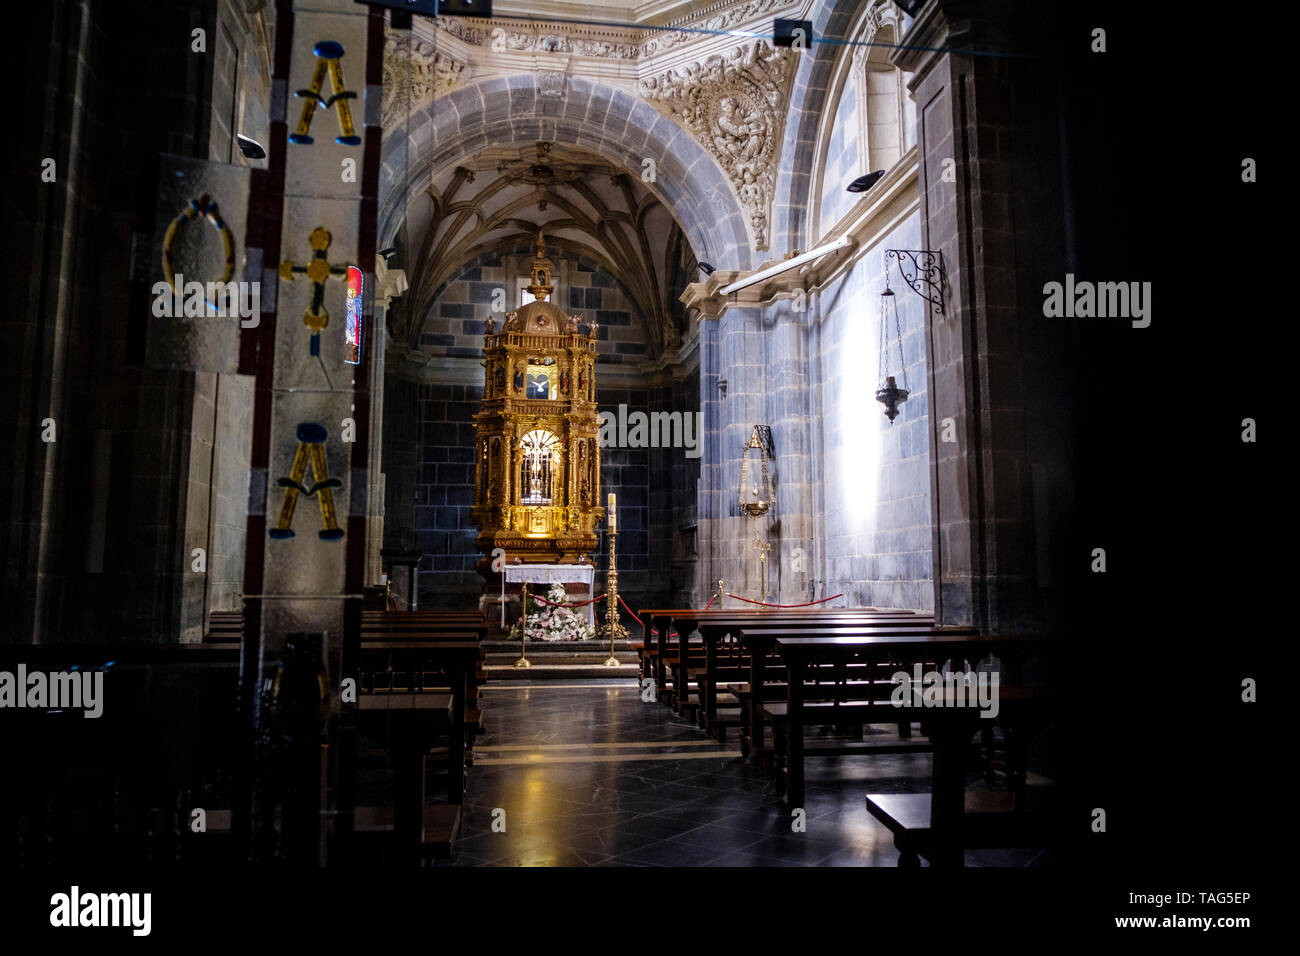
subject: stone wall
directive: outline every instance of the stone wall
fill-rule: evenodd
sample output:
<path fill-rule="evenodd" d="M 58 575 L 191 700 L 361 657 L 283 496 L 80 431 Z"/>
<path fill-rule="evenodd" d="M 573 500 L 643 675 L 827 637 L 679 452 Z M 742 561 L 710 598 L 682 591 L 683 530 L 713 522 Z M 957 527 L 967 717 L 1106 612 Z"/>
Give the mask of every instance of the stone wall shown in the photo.
<path fill-rule="evenodd" d="M 853 268 L 821 294 L 820 425 L 824 455 L 825 576 L 828 593 L 846 592 L 852 603 L 930 611 L 933 607 L 930 512 L 929 397 L 926 382 L 925 302 L 902 282 L 895 264 L 888 278 L 897 310 L 909 396 L 891 425 L 874 395 L 879 383 L 884 249 L 918 249 L 920 223 L 915 215 L 868 249 Z M 905 378 L 897 372 L 899 352 L 890 312 L 888 368 L 902 388 Z"/>
<path fill-rule="evenodd" d="M 490 254 L 478 256 L 437 292 L 425 311 L 418 344 L 428 355 L 480 359 L 486 319 L 491 315 L 498 330 L 505 315 L 493 312 L 494 299 L 502 289 L 507 311 L 520 307 L 519 280 L 528 278 L 532 260 L 532 251 L 521 247 L 512 254 Z M 581 315 L 583 322 L 595 321 L 599 324 L 600 360 L 605 363 L 637 363 L 647 357 L 647 338 L 632 299 L 613 275 L 589 259 L 560 252 L 561 243 L 548 239 L 548 253 L 555 265 L 553 302 L 568 313 Z"/>
<path fill-rule="evenodd" d="M 859 118 L 859 106 L 854 82 L 850 79 L 843 87 L 834 115 L 832 131 L 822 174 L 820 204 L 820 221 L 823 231 L 838 220 L 857 200 L 857 194 L 848 192 L 846 186 L 855 179 L 871 170 L 862 168 L 858 138 Z"/>
<path fill-rule="evenodd" d="M 242 528 L 248 481 L 239 474 L 241 411 L 235 407 L 238 383 L 222 395 L 215 377 L 146 367 L 143 346 L 149 311 L 148 284 L 156 279 L 157 250 L 152 248 L 159 153 L 226 160 L 238 101 L 247 104 L 246 116 L 265 116 L 270 84 L 259 31 L 249 30 L 245 5 L 223 0 L 164 6 L 133 0 L 108 5 L 58 1 L 25 9 L 13 31 L 26 39 L 14 50 L 14 69 L 31 79 L 33 95 L 19 98 L 15 123 L 29 133 L 15 147 L 14 207 L 0 245 L 14 275 L 23 277 L 1 327 L 20 374 L 6 378 L 0 411 L 14 448 L 0 490 L 9 511 L 0 528 L 5 564 L 0 631 L 16 640 L 149 641 L 159 643 L 198 638 L 205 607 L 227 600 L 243 569 L 239 536 L 218 529 Z M 193 547 L 207 547 L 219 582 L 191 571 Z M 191 30 L 206 29 L 207 53 L 191 50 Z M 56 421 L 57 442 L 41 442 L 41 421 Z M 55 160 L 55 182 L 40 181 L 44 158 Z M 266 123 L 251 134 L 266 141 Z"/>

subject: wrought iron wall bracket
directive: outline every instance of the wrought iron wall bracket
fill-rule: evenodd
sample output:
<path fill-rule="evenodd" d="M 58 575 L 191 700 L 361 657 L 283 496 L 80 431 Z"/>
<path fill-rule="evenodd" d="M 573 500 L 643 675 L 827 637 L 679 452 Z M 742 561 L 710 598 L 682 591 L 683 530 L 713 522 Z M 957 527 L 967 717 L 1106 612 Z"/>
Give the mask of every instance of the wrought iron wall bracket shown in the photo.
<path fill-rule="evenodd" d="M 897 261 L 900 274 L 906 285 L 913 291 L 931 303 L 936 313 L 943 314 L 942 289 L 942 257 L 939 251 L 886 249 L 886 275 L 888 271 L 888 263 L 890 259 Z"/>

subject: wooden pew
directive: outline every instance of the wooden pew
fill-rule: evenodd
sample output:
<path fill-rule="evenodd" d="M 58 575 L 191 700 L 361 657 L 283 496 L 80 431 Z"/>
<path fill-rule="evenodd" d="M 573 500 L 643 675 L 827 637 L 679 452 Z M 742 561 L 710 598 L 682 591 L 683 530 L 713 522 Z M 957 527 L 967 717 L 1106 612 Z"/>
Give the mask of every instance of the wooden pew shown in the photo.
<path fill-rule="evenodd" d="M 476 611 L 364 611 L 362 618 L 362 642 L 379 638 L 417 641 L 441 634 L 464 634 L 472 631 L 480 645 L 486 637 L 488 625 L 483 615 Z M 486 672 L 482 665 L 485 655 L 480 651 L 479 664 L 467 698 L 467 721 L 472 734 L 476 735 L 483 732 L 481 712 L 478 701 L 478 689 L 486 680 Z M 376 674 L 371 670 L 372 682 Z"/>
<path fill-rule="evenodd" d="M 210 611 L 208 617 L 208 630 L 204 637 L 204 643 L 213 644 L 239 644 L 242 639 L 243 627 L 243 616 L 242 611 Z"/>
<path fill-rule="evenodd" d="M 642 677 L 649 677 L 652 669 L 659 700 L 672 703 L 679 712 L 689 703 L 688 670 L 693 646 L 703 657 L 704 644 L 690 644 L 689 636 L 703 621 L 720 620 L 756 620 L 774 621 L 789 619 L 793 622 L 813 622 L 840 615 L 849 615 L 855 620 L 862 616 L 879 615 L 901 615 L 914 618 L 913 612 L 870 608 L 834 608 L 776 609 L 756 607 L 743 609 L 701 610 L 686 608 L 645 609 L 640 612 L 644 630 L 644 640 L 641 648 L 642 664 Z M 677 642 L 670 642 L 669 631 L 676 625 L 679 637 Z M 666 690 L 670 669 L 673 675 L 673 688 L 671 696 Z"/>
<path fill-rule="evenodd" d="M 702 728 L 711 730 L 744 724 L 738 711 L 720 719 L 718 712 L 717 689 L 720 682 L 726 680 L 739 681 L 748 676 L 749 662 L 738 638 L 739 631 L 747 626 L 751 631 L 792 626 L 828 626 L 861 624 L 911 626 L 933 626 L 933 617 L 908 611 L 893 611 L 869 608 L 786 612 L 739 613 L 724 611 L 700 615 L 694 623 L 702 638 L 703 650 L 702 659 L 678 661 L 677 670 L 685 668 L 688 679 L 695 679 L 699 700 L 699 721 Z M 728 636 L 732 637 L 730 659 L 724 665 L 720 660 L 720 653 Z"/>
<path fill-rule="evenodd" d="M 1005 700 L 1011 709 L 1033 696 L 1018 686 L 1020 662 L 1040 644 L 1036 637 L 960 634 L 951 628 L 934 628 L 926 632 L 896 633 L 889 629 L 864 628 L 855 633 L 828 634 L 825 629 L 767 630 L 765 639 L 773 640 L 787 668 L 785 796 L 792 806 L 800 806 L 804 798 L 805 711 L 804 700 L 810 669 L 822 665 L 841 668 L 853 661 L 866 665 L 869 677 L 874 677 L 874 666 L 881 664 L 909 673 L 912 664 L 920 663 L 927 669 L 934 669 L 946 659 L 977 661 L 992 653 L 1003 659 L 1007 686 L 999 686 L 999 705 Z M 891 700 L 892 686 L 872 684 L 874 692 L 852 705 L 862 711 L 865 722 L 896 722 L 901 711 L 922 722 L 923 728 L 958 728 L 955 734 L 928 737 L 936 752 L 936 795 L 934 804 L 944 824 L 961 811 L 961 788 L 954 797 L 951 791 L 953 773 L 960 784 L 963 777 L 962 749 L 969 744 L 970 734 L 980 727 L 980 712 L 972 707 L 946 709 L 961 711 L 960 719 L 942 715 L 944 708 L 896 707 Z M 969 730 L 963 743 L 960 738 L 961 730 Z M 946 748 L 943 758 L 937 756 L 940 748 Z"/>
<path fill-rule="evenodd" d="M 693 612 L 689 609 L 652 609 L 641 609 L 638 616 L 642 619 L 644 638 L 639 650 L 642 678 L 653 677 L 655 681 L 658 701 L 664 699 L 666 688 L 666 676 L 665 661 L 669 644 L 668 635 L 674 614 Z"/>
<path fill-rule="evenodd" d="M 480 611 L 427 610 L 423 611 L 367 610 L 361 614 L 361 673 L 364 693 L 371 695 L 400 692 L 428 695 L 451 692 L 439 668 L 437 658 L 428 656 L 430 645 L 473 644 L 476 651 L 472 669 L 468 676 L 458 724 L 464 731 L 456 736 L 455 747 L 459 753 L 448 752 L 447 760 L 452 764 L 452 773 L 462 773 L 465 765 L 473 765 L 473 739 L 484 730 L 477 689 L 486 681 L 483 646 L 488 624 Z"/>
<path fill-rule="evenodd" d="M 472 631 L 480 644 L 485 639 L 488 625 L 479 611 L 418 611 L 364 610 L 362 614 L 362 642 L 378 637 L 419 641 L 435 634 L 449 633 L 459 636 Z M 213 611 L 209 615 L 209 628 L 203 644 L 237 647 L 242 639 L 243 625 L 242 612 Z M 467 705 L 467 722 L 474 734 L 482 732 L 481 713 L 478 706 L 478 687 L 486 681 L 486 673 L 480 666 L 468 690 Z M 369 670 L 372 686 L 377 672 Z"/>
<path fill-rule="evenodd" d="M 776 651 L 776 641 L 779 636 L 805 636 L 819 634 L 828 638 L 836 634 L 851 635 L 866 630 L 879 635 L 945 634 L 962 637 L 976 635 L 975 629 L 943 627 L 923 622 L 925 618 L 914 622 L 889 620 L 852 622 L 800 623 L 792 624 L 761 622 L 740 629 L 740 644 L 749 651 L 748 714 L 741 742 L 743 754 L 755 761 L 765 760 L 772 755 L 772 750 L 764 744 L 765 723 L 764 706 L 772 697 L 769 685 L 783 676 L 783 664 L 772 666 Z M 900 734 L 906 735 L 906 729 L 900 725 Z"/>
<path fill-rule="evenodd" d="M 363 672 L 378 659 L 387 663 L 386 673 L 392 675 L 388 688 L 375 688 L 373 678 L 357 703 L 363 722 L 391 729 L 395 782 L 394 805 L 391 821 L 380 809 L 357 807 L 355 824 L 359 831 L 394 829 L 401 855 L 414 860 L 427 851 L 446 856 L 458 831 L 463 798 L 467 747 L 468 689 L 473 685 L 482 647 L 475 631 L 401 633 L 362 638 Z M 447 736 L 448 803 L 442 807 L 425 807 L 425 761 L 441 732 Z M 405 675 L 401 684 L 397 682 L 397 674 Z M 429 682 L 431 672 L 440 676 Z"/>
<path fill-rule="evenodd" d="M 22 769 L 6 775 L 0 799 L 0 860 L 26 867 L 78 867 L 110 860 L 125 866 L 147 865 L 153 861 L 233 865 L 237 856 L 228 836 L 229 800 L 236 783 L 231 771 L 241 758 L 245 729 L 235 708 L 239 673 L 239 647 L 225 644 L 0 644 L 0 670 L 14 673 L 21 664 L 31 673 L 103 673 L 99 716 L 89 720 L 76 705 L 60 710 L 51 694 L 45 707 L 8 708 L 1 712 L 0 757 L 6 767 Z M 202 806 L 208 815 L 204 843 L 190 839 L 190 809 Z M 75 809 L 93 803 L 97 812 L 91 817 Z M 271 678 L 274 665 L 268 662 L 261 676 Z"/>
<path fill-rule="evenodd" d="M 965 792 L 965 753 L 973 735 L 991 723 L 971 707 L 951 706 L 952 692 L 944 691 L 945 706 L 920 707 L 922 726 L 934 745 L 930 794 L 867 794 L 866 809 L 893 833 L 901 867 L 919 866 L 918 856 L 925 856 L 936 867 L 959 867 L 964 864 L 963 851 L 968 848 L 1033 846 L 1048 842 L 1061 832 L 1062 820 L 1060 803 L 1053 794 L 1028 788 L 1023 773 L 1008 773 L 1008 790 L 999 792 Z M 1011 740 L 1009 762 L 1023 765 L 1030 735 L 1053 716 L 1054 702 L 1046 689 L 1013 684 L 999 687 L 997 721 Z"/>
<path fill-rule="evenodd" d="M 698 646 L 678 641 L 676 658 L 669 656 L 669 665 L 674 677 L 673 703 L 676 710 L 688 716 L 702 704 L 707 711 L 711 705 L 702 697 L 716 681 L 709 679 L 710 669 L 715 668 L 718 643 L 724 635 L 738 631 L 747 622 L 751 627 L 804 626 L 863 623 L 867 622 L 932 624 L 931 616 L 922 617 L 908 611 L 896 612 L 872 608 L 853 609 L 749 610 L 733 610 L 698 612 L 675 617 L 673 621 L 681 635 L 697 631 L 702 635 Z M 705 674 L 704 686 L 696 685 L 701 696 L 698 702 L 691 702 L 690 687 L 692 664 L 697 675 Z"/>

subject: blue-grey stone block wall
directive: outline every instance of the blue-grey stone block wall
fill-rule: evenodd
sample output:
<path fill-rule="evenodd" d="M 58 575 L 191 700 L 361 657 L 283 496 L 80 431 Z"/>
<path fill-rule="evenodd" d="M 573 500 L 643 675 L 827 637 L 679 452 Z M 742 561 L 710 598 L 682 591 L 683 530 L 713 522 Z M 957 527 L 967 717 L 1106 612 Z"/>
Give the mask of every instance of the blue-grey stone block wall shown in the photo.
<path fill-rule="evenodd" d="M 820 224 L 823 231 L 834 224 L 857 200 L 860 194 L 847 192 L 846 186 L 856 178 L 871 171 L 863 168 L 859 155 L 858 129 L 859 123 L 857 92 L 851 76 L 844 84 L 836 110 L 823 173 L 820 203 Z"/>
<path fill-rule="evenodd" d="M 432 356 L 480 358 L 486 319 L 490 316 L 499 331 L 505 319 L 505 312 L 493 313 L 492 306 L 498 289 L 503 289 L 507 312 L 518 308 L 518 279 L 528 277 L 533 251 L 521 247 L 513 254 L 484 254 L 470 261 L 463 270 L 441 288 L 426 309 L 419 337 L 419 348 Z M 548 243 L 548 256 L 555 265 L 553 302 L 567 314 L 578 314 L 584 322 L 597 321 L 602 362 L 637 364 L 648 357 L 648 344 L 638 311 L 625 289 L 608 271 L 586 257 L 565 255 L 552 241 Z"/>
<path fill-rule="evenodd" d="M 479 556 L 475 544 L 476 529 L 468 521 L 473 498 L 473 416 L 481 399 L 481 386 L 413 382 L 386 375 L 384 454 L 386 482 L 384 547 L 391 548 L 417 548 L 425 553 L 418 566 L 418 606 L 430 609 L 465 609 L 475 606 L 482 589 L 482 579 L 474 569 Z"/>
<path fill-rule="evenodd" d="M 396 382 L 389 388 L 384 449 L 387 484 L 385 547 L 417 547 L 426 553 L 419 566 L 419 607 L 432 609 L 473 607 L 482 591 L 482 579 L 474 569 L 479 556 L 469 512 L 473 502 L 473 420 L 483 393 L 480 387 L 448 384 Z M 682 448 L 603 448 L 600 495 L 618 494 L 620 592 L 632 610 L 688 598 L 694 580 L 693 540 L 679 540 L 680 527 L 692 517 L 682 503 L 693 500 L 699 460 L 688 460 Z M 615 413 L 619 404 L 647 412 L 681 410 L 692 403 L 694 382 L 650 389 L 601 386 L 597 365 L 598 409 Z M 603 594 L 609 544 L 602 525 L 593 559 L 598 569 L 597 588 Z M 397 411 L 396 403 L 414 411 Z"/>
<path fill-rule="evenodd" d="M 925 301 L 903 283 L 895 266 L 891 275 L 909 397 L 892 426 L 874 396 L 879 383 L 884 248 L 920 248 L 919 217 L 914 215 L 871 247 L 848 273 L 808 300 L 808 309 L 799 313 L 790 299 L 778 299 L 759 309 L 730 308 L 718 319 L 701 322 L 700 401 L 705 414 L 706 449 L 699 495 L 700 579 L 710 591 L 720 576 L 728 592 L 756 598 L 761 588 L 758 555 L 751 542 L 759 534 L 768 542 L 767 593 L 777 603 L 795 603 L 845 593 L 836 605 L 871 605 L 931 611 L 934 607 L 930 486 L 930 415 L 926 370 Z M 740 514 L 737 499 L 741 457 L 754 423 L 773 426 L 775 507 L 761 519 Z M 888 372 L 904 385 L 891 311 Z"/>
<path fill-rule="evenodd" d="M 653 463 L 651 457 L 659 449 L 603 447 L 601 451 L 601 477 L 600 500 L 603 505 L 611 491 L 617 495 L 619 589 L 626 603 L 635 611 L 645 606 L 651 591 L 651 504 L 650 495 L 652 466 L 660 473 L 661 464 L 656 453 Z M 597 372 L 597 407 L 600 412 L 617 413 L 619 404 L 627 404 L 628 412 L 648 409 L 651 391 L 601 385 L 599 362 Z M 597 568 L 596 585 L 598 593 L 605 593 L 609 550 L 605 524 L 598 525 L 598 546 L 594 561 Z M 597 609 L 602 618 L 606 608 L 603 602 Z M 662 551 L 662 542 L 656 541 L 656 546 Z"/>
<path fill-rule="evenodd" d="M 825 566 L 826 588 L 846 592 L 852 603 L 930 611 L 934 608 L 930 499 L 929 396 L 927 392 L 925 315 L 928 304 L 902 282 L 896 265 L 891 267 L 889 283 L 897 309 L 909 397 L 891 425 L 873 394 L 879 384 L 883 278 L 881 265 L 885 248 L 920 248 L 919 218 L 914 215 L 870 249 L 848 274 L 821 294 L 821 438 L 824 455 Z M 888 334 L 889 370 L 903 387 L 891 310 Z"/>

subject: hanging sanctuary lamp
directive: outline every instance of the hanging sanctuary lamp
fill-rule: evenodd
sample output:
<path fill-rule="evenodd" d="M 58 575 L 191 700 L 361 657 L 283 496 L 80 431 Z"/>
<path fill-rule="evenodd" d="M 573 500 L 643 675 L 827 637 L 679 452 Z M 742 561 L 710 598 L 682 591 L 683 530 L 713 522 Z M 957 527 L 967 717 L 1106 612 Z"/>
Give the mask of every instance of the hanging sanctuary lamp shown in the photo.
<path fill-rule="evenodd" d="M 762 517 L 769 511 L 773 499 L 770 474 L 770 462 L 772 454 L 771 426 L 755 425 L 741 458 L 740 469 L 739 506 L 746 515 L 756 518 Z M 758 525 L 753 545 L 759 553 L 760 571 L 760 602 L 766 602 L 766 568 L 767 554 L 771 549 L 771 544 L 766 541 L 762 525 Z"/>
<path fill-rule="evenodd" d="M 876 393 L 876 400 L 884 405 L 884 411 L 892 425 L 899 412 L 899 407 L 909 396 L 901 338 L 901 329 L 897 307 L 897 299 L 888 282 L 888 268 L 885 270 L 885 286 L 881 294 L 881 341 L 879 353 L 880 362 L 879 373 L 881 384 Z M 898 387 L 896 374 L 890 374 L 893 364 L 891 357 L 890 334 L 891 319 L 898 357 L 897 372 L 903 379 L 903 387 Z"/>

